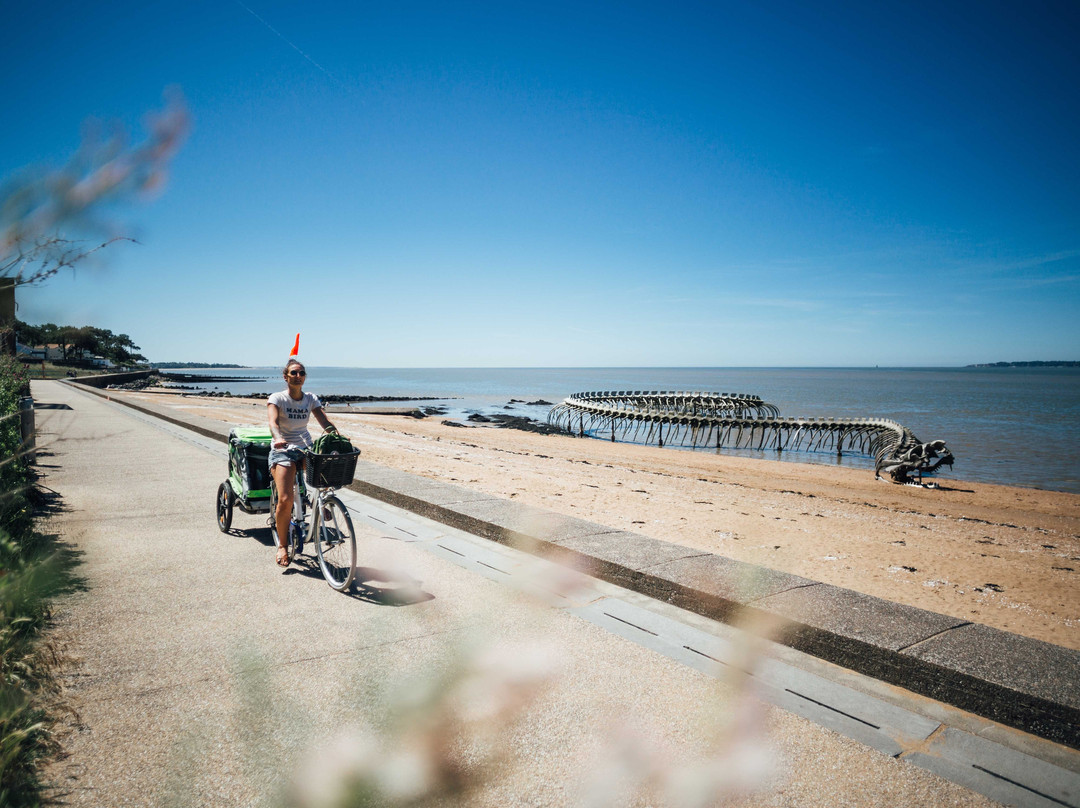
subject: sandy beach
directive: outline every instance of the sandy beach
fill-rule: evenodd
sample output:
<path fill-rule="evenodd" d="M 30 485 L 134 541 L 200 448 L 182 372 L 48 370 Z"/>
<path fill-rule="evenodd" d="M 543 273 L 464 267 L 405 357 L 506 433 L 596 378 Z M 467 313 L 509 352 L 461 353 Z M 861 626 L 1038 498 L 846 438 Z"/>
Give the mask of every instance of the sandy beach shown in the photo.
<path fill-rule="evenodd" d="M 363 452 L 364 459 L 415 474 L 467 486 L 557 512 L 779 570 L 1080 650 L 1080 496 L 1043 490 L 997 486 L 940 477 L 937 490 L 906 487 L 875 480 L 871 471 L 729 457 L 487 427 L 452 427 L 437 418 L 334 414 L 332 418 Z M 146 392 L 119 394 L 235 425 L 265 423 L 265 402 Z"/>

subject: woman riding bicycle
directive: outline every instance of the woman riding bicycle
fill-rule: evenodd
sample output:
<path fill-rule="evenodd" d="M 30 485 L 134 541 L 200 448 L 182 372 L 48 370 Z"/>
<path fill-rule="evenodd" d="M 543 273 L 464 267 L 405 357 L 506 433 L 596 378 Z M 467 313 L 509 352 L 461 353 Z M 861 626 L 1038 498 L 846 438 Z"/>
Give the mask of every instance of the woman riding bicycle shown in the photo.
<path fill-rule="evenodd" d="M 294 484 L 298 468 L 302 466 L 303 450 L 311 446 L 312 440 L 307 428 L 309 416 L 313 414 L 324 431 L 337 432 L 336 427 L 328 420 L 318 397 L 302 390 L 306 377 L 306 368 L 297 358 L 291 356 L 282 372 L 288 389 L 268 397 L 268 416 L 272 442 L 268 462 L 278 495 L 274 517 L 277 528 L 277 564 L 285 568 L 290 564 L 286 544 L 289 534 L 289 522 L 293 510 Z"/>

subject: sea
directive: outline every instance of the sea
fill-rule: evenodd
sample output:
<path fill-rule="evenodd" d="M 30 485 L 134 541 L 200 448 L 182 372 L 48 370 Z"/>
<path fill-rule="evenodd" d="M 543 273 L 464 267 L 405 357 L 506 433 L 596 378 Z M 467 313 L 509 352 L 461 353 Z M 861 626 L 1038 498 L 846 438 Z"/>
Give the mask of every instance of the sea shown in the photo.
<path fill-rule="evenodd" d="M 404 405 L 443 407 L 440 418 L 462 421 L 470 414 L 508 413 L 545 421 L 551 405 L 576 392 L 615 390 L 691 391 L 753 394 L 777 406 L 784 417 L 886 417 L 907 426 L 921 441 L 944 440 L 957 459 L 952 469 L 939 472 L 937 479 L 966 480 L 1080 493 L 1080 368 L 1060 367 L 924 368 L 490 368 L 380 369 L 309 366 L 305 389 L 320 395 L 394 396 Z M 238 381 L 208 381 L 201 387 L 233 394 L 269 393 L 283 388 L 280 367 L 231 369 L 179 369 L 188 374 L 235 377 Z M 870 457 L 846 454 L 838 459 L 833 452 L 813 452 L 695 449 L 749 457 L 873 469 Z"/>

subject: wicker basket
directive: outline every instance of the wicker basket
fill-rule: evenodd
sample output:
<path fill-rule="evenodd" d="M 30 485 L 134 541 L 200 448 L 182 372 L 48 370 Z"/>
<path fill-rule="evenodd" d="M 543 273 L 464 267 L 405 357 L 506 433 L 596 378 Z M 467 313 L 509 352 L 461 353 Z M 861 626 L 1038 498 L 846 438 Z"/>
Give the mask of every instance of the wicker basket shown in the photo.
<path fill-rule="evenodd" d="M 353 481 L 357 459 L 360 454 L 360 449 L 349 453 L 319 454 L 307 453 L 306 458 L 305 479 L 308 486 L 318 488 L 341 488 L 347 486 Z"/>

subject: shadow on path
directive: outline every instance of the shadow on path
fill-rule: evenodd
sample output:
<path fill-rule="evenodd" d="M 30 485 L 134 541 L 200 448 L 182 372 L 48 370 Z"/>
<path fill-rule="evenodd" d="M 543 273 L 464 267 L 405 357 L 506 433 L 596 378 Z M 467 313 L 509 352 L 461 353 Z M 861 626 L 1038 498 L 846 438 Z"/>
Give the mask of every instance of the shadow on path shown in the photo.
<path fill-rule="evenodd" d="M 342 595 L 377 605 L 401 607 L 432 601 L 436 596 L 421 589 L 422 582 L 403 572 L 372 567 L 358 566 L 351 588 Z M 305 544 L 304 553 L 282 572 L 283 576 L 299 576 L 320 580 L 324 579 L 312 546 Z M 264 526 L 246 529 L 231 528 L 226 535 L 233 537 L 254 539 L 267 548 L 273 548 L 275 544 L 270 528 Z"/>

